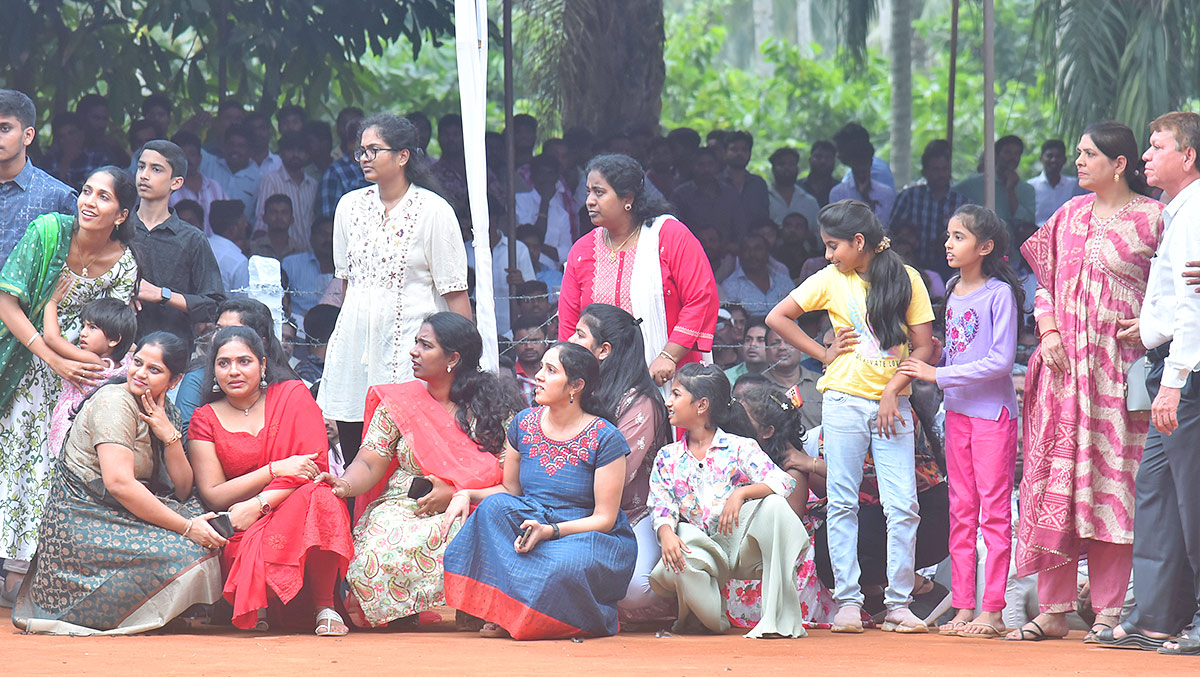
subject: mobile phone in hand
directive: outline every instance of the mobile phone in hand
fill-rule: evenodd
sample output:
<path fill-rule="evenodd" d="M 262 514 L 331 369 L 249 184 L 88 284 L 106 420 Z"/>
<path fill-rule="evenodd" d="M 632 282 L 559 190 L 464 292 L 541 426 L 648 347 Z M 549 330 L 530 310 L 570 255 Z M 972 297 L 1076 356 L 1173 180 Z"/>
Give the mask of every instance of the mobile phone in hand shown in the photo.
<path fill-rule="evenodd" d="M 432 481 L 425 477 L 415 477 L 411 483 L 407 495 L 410 499 L 417 499 L 426 495 L 432 491 L 433 487 Z"/>
<path fill-rule="evenodd" d="M 235 531 L 231 523 L 228 511 L 223 511 L 218 513 L 213 517 L 208 520 L 209 525 L 223 538 L 228 539 L 234 535 Z"/>
<path fill-rule="evenodd" d="M 532 535 L 534 529 L 534 525 L 530 525 L 525 529 L 520 538 L 518 545 L 520 547 L 525 547 L 529 541 Z"/>

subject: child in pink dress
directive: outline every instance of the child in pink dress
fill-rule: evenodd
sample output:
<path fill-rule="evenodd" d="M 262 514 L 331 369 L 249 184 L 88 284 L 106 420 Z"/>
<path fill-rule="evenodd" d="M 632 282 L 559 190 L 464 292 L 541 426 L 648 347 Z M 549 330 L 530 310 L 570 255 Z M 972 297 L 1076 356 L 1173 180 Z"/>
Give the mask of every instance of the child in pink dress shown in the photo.
<path fill-rule="evenodd" d="M 129 350 L 136 333 L 136 314 L 128 304 L 114 298 L 101 298 L 88 303 L 81 312 L 82 327 L 78 347 L 62 336 L 57 314 L 58 304 L 69 289 L 70 281 L 64 278 L 44 309 L 43 340 L 61 356 L 81 362 L 99 365 L 104 369 L 94 374 L 98 380 L 96 385 L 81 387 L 70 381 L 64 381 L 64 388 L 50 418 L 49 445 L 50 453 L 57 456 L 66 438 L 74 411 L 90 392 L 112 377 L 124 373 L 127 368 Z"/>

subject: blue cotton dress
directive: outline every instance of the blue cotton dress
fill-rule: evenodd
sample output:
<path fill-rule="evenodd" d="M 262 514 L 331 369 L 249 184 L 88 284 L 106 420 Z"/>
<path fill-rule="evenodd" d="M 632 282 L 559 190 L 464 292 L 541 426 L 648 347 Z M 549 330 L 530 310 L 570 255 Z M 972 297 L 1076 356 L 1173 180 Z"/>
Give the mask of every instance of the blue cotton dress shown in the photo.
<path fill-rule="evenodd" d="M 619 510 L 613 528 L 605 533 L 587 532 L 538 543 L 531 552 L 520 554 L 513 549 L 523 521 L 530 518 L 546 525 L 588 517 L 595 511 L 594 478 L 596 470 L 630 453 L 628 445 L 615 425 L 598 417 L 570 441 L 551 440 L 542 432 L 542 407 L 523 410 L 510 424 L 507 438 L 520 457 L 520 479 L 524 495 L 495 494 L 483 500 L 448 547 L 444 556 L 446 600 L 450 606 L 501 626 L 517 640 L 612 635 L 618 631 L 617 602 L 624 597 L 634 569 L 638 547 L 630 524 Z"/>

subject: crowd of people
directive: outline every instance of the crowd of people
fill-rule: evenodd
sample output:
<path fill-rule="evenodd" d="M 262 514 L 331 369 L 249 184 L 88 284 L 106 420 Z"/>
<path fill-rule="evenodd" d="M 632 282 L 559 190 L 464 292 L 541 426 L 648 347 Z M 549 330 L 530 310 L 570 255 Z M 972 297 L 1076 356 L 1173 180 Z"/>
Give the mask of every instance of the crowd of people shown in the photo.
<path fill-rule="evenodd" d="M 952 179 L 950 144 L 937 139 L 923 149 L 920 180 L 898 187 L 865 128 L 853 122 L 807 149 L 772 148 L 769 180 L 749 171 L 755 139 L 746 131 L 633 128 L 602 139 L 579 127 L 541 141 L 533 116 L 514 118 L 515 174 L 507 175 L 501 132 L 486 134 L 489 231 L 501 367 L 482 370 L 484 342 L 474 322 L 475 256 L 461 118 L 341 110 L 332 126 L 288 105 L 271 117 L 226 99 L 215 113 L 177 121 L 169 97 L 147 96 L 124 141 L 113 135 L 107 100 L 90 94 L 51 121 L 51 144 L 38 151 L 35 103 L 23 93 L 0 89 L 0 556 L 4 561 L 3 599 L 21 630 L 61 634 L 140 633 L 192 617 L 242 628 L 303 627 L 337 637 L 356 627 L 415 627 L 450 606 L 459 629 L 515 639 L 604 636 L 645 623 L 692 633 L 744 628 L 748 637 L 804 637 L 813 626 L 854 634 L 867 629 L 1031 641 L 1064 638 L 1077 611 L 1093 644 L 1200 655 L 1200 513 L 1190 483 L 1200 478 L 1188 432 L 1200 422 L 1200 397 L 1192 386 L 1200 326 L 1200 237 L 1200 114 L 1171 112 L 1154 121 L 1146 151 L 1134 131 L 1114 121 L 1091 124 L 1076 143 L 1075 177 L 1064 174 L 1066 143 L 1042 143 L 1039 176 L 1022 181 L 1020 137 L 996 141 L 996 209 L 983 208 L 984 174 Z M 517 224 L 506 224 L 504 198 L 515 194 Z"/>

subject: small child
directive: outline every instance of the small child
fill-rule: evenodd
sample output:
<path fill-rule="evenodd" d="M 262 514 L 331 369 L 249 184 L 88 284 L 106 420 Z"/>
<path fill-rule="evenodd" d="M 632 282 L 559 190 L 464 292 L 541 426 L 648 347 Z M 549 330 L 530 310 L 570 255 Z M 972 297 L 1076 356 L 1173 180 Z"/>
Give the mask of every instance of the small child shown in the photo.
<path fill-rule="evenodd" d="M 136 333 L 136 314 L 129 304 L 114 298 L 101 298 L 88 303 L 81 311 L 82 326 L 78 347 L 62 336 L 58 318 L 58 305 L 69 290 L 71 282 L 65 274 L 44 309 L 43 339 L 50 348 L 63 357 L 78 361 L 102 366 L 103 370 L 93 375 L 100 381 L 96 386 L 81 387 L 69 381 L 64 381 L 64 388 L 51 414 L 48 440 L 51 454 L 57 456 L 65 440 L 75 408 L 104 381 L 126 371 L 128 354 Z"/>
<path fill-rule="evenodd" d="M 786 500 L 797 482 L 771 460 L 753 437 L 755 431 L 741 404 L 732 399 L 729 381 L 717 366 L 692 363 L 679 368 L 667 401 L 670 423 L 687 431 L 683 440 L 660 448 L 651 473 L 648 503 L 663 557 L 650 574 L 650 587 L 660 596 L 678 598 L 677 632 L 687 628 L 692 615 L 710 632 L 722 632 L 730 627 L 723 590 L 730 579 L 762 579 L 761 618 L 746 637 L 806 637 L 797 587 L 797 563 L 810 544 L 806 530 Z"/>
<path fill-rule="evenodd" d="M 1016 352 L 1019 317 L 1025 295 L 1017 275 L 1007 262 L 1009 235 L 1006 225 L 990 210 L 973 204 L 960 207 L 949 221 L 945 247 L 948 264 L 960 273 L 947 284 L 945 366 L 934 367 L 913 357 L 900 364 L 900 374 L 937 384 L 945 393 L 946 460 L 949 479 L 950 524 L 949 545 L 952 570 L 952 600 L 957 614 L 940 628 L 941 634 L 993 638 L 1005 633 L 1002 617 L 1011 550 L 1011 497 L 1017 449 L 1017 400 L 1011 374 Z M 987 551 L 981 612 L 975 615 L 977 531 L 981 528 Z"/>

